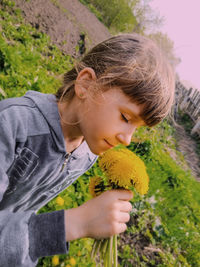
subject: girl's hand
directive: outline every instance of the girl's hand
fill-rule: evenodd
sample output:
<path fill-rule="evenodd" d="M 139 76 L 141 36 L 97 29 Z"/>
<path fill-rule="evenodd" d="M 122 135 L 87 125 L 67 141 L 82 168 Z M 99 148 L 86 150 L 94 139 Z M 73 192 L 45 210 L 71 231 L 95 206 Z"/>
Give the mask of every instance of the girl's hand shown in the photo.
<path fill-rule="evenodd" d="M 66 239 L 68 241 L 84 237 L 89 237 L 97 239 L 106 238 L 111 236 L 117 234 L 124 232 L 127 228 L 126 223 L 129 221 L 130 217 L 129 213 L 132 209 L 132 205 L 129 201 L 133 196 L 132 192 L 128 190 L 111 190 L 105 192 L 98 196 L 88 201 L 79 207 L 71 209 L 65 211 L 65 217 Z"/>

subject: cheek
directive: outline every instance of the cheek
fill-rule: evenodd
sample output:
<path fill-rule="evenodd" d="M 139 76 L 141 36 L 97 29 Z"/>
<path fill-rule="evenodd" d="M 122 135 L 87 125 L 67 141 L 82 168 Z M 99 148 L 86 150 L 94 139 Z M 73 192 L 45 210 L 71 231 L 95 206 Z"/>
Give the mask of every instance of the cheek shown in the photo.
<path fill-rule="evenodd" d="M 99 131 L 102 128 L 107 127 L 108 122 L 109 120 L 108 115 L 106 116 L 107 115 L 103 112 L 101 112 L 97 110 L 98 111 L 91 112 L 89 116 L 87 116 L 87 123 L 90 124 L 90 127 Z"/>
<path fill-rule="evenodd" d="M 82 132 L 85 137 L 85 138 L 89 138 L 91 140 L 96 141 L 100 139 L 104 139 L 107 136 L 111 134 L 110 125 L 106 119 L 98 116 L 95 116 L 95 118 L 88 118 L 86 119 L 84 124 L 81 125 L 82 129 Z"/>
<path fill-rule="evenodd" d="M 83 129 L 84 133 L 91 137 L 93 136 L 95 139 L 95 136 L 100 138 L 102 137 L 104 138 L 114 134 L 117 130 L 117 127 L 119 127 L 120 120 L 118 115 L 115 111 L 115 109 L 110 107 L 111 106 L 103 106 L 93 105 L 90 109 L 87 114 L 84 115 L 83 120 L 81 126 Z"/>

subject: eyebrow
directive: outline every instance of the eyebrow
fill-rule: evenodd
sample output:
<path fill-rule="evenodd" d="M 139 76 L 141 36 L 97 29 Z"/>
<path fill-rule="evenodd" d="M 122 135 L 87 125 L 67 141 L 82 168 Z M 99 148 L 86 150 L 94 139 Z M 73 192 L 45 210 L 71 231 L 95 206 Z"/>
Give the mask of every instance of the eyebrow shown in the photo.
<path fill-rule="evenodd" d="M 133 117 L 139 120 L 143 120 L 141 116 L 139 114 L 135 114 L 135 112 L 133 112 L 130 108 L 126 107 L 125 110 L 127 112 Z"/>
<path fill-rule="evenodd" d="M 131 116 L 133 118 L 139 121 L 140 119 L 143 123 L 142 124 L 144 127 L 146 124 L 144 120 L 143 119 L 140 114 L 135 114 L 135 112 L 133 112 L 130 108 L 126 107 L 125 106 L 125 110 L 124 108 L 125 112 L 128 112 Z"/>

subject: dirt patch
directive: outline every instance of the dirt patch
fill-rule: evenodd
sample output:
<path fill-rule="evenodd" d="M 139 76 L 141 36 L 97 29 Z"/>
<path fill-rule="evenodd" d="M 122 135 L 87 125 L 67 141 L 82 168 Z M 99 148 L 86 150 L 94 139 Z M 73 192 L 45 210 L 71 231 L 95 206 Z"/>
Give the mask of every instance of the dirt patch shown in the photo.
<path fill-rule="evenodd" d="M 126 245 L 130 248 L 131 255 L 132 257 L 125 258 L 127 257 L 121 258 L 119 255 L 118 259 L 120 264 L 123 262 L 124 266 L 132 266 L 136 267 L 143 266 L 140 264 L 145 262 L 146 261 L 150 263 L 148 264 L 150 265 L 144 265 L 144 266 L 156 266 L 160 264 L 162 264 L 162 258 L 160 254 L 165 252 L 161 249 L 163 248 L 157 244 L 153 247 L 152 242 L 148 236 L 143 234 L 142 231 L 138 230 L 137 233 L 133 233 L 125 231 L 125 232 L 119 235 L 119 241 L 118 239 L 119 244 L 118 248 L 120 252 L 123 256 L 123 250 L 125 249 Z M 131 218 L 128 224 L 128 227 L 132 225 L 134 225 L 134 227 L 138 227 L 139 220 L 138 222 L 139 218 L 137 214 L 132 214 Z M 150 222 L 147 226 L 148 230 L 153 234 L 153 230 Z M 152 265 L 150 262 L 154 260 L 154 265 Z"/>
<path fill-rule="evenodd" d="M 83 34 L 85 35 L 85 43 L 86 49 L 90 49 L 92 47 L 96 44 L 110 37 L 111 36 L 107 28 L 97 19 L 95 15 L 91 13 L 88 9 L 77 0 L 32 0 L 28 1 L 22 0 L 15 0 L 16 7 L 21 9 L 26 22 L 30 23 L 34 27 L 47 34 L 51 37 L 52 42 L 58 46 L 64 53 L 74 56 L 78 56 L 77 46 L 81 39 L 80 35 Z"/>

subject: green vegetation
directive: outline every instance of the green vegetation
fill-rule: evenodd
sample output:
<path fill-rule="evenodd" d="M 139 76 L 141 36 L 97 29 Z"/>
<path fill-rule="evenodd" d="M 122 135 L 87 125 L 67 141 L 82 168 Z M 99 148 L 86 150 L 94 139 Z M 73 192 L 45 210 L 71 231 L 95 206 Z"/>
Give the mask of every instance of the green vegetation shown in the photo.
<path fill-rule="evenodd" d="M 23 24 L 19 9 L 13 9 L 14 3 L 11 1 L 2 1 L 3 8 L 0 11 L 0 29 L 1 27 L 0 37 L 0 100 L 6 95 L 7 97 L 20 96 L 24 94 L 28 90 L 32 90 L 41 91 L 47 93 L 54 93 L 60 84 L 59 76 L 71 67 L 73 62 L 71 56 L 63 55 L 61 52 L 56 46 L 51 43 L 49 37 L 30 26 Z M 5 9 L 9 10 L 13 13 L 8 13 Z"/>
<path fill-rule="evenodd" d="M 80 0 L 81 3 L 87 6 L 90 10 L 92 12 L 96 15 L 98 19 L 106 25 L 111 31 L 112 32 L 129 32 L 133 31 L 133 30 L 137 24 L 137 22 L 135 16 L 133 15 L 132 8 L 130 4 L 131 1 L 123 0 L 112 0 L 108 1 L 104 0 Z"/>
<path fill-rule="evenodd" d="M 174 130 L 167 120 L 152 129 L 146 128 L 139 128 L 129 148 L 142 158 L 145 162 L 150 179 L 150 190 L 146 197 L 135 196 L 133 202 L 133 210 L 128 230 L 119 238 L 119 266 L 150 266 L 167 267 L 171 266 L 196 267 L 200 266 L 200 254 L 199 250 L 200 244 L 200 186 L 191 175 L 189 170 L 185 171 L 180 167 L 184 165 L 183 156 L 175 150 Z M 28 90 L 36 90 L 47 93 L 54 93 L 60 84 L 60 75 L 70 69 L 73 63 L 72 59 L 68 56 L 64 55 L 52 44 L 47 36 L 37 31 L 29 25 L 24 24 L 19 10 L 15 9 L 12 1 L 1 0 L 0 22 L 0 98 L 21 96 Z M 97 162 L 93 168 L 80 177 L 76 182 L 60 194 L 60 198 L 55 198 L 39 211 L 40 213 L 55 210 L 76 207 L 91 198 L 88 192 L 89 177 L 97 174 Z M 93 239 L 85 238 L 70 243 L 70 250 L 69 255 L 59 255 L 59 266 L 82 266 L 91 267 L 96 265 L 90 258 Z M 38 267 L 53 267 L 52 256 L 39 259 Z M 58 258 L 54 258 L 54 263 L 58 264 Z M 173 156 L 174 160 L 170 155 L 173 151 Z"/>
<path fill-rule="evenodd" d="M 160 16 L 161 15 L 151 8 L 150 2 L 153 0 L 109 0 L 111 1 L 103 0 L 78 0 L 83 4 L 105 25 L 109 29 L 111 33 L 116 34 L 126 32 L 135 32 L 146 35 L 150 38 L 154 40 L 165 54 L 172 66 L 177 66 L 182 60 L 176 56 L 174 50 L 174 44 L 172 40 L 165 34 L 157 30 L 163 22 L 164 18 Z"/>

